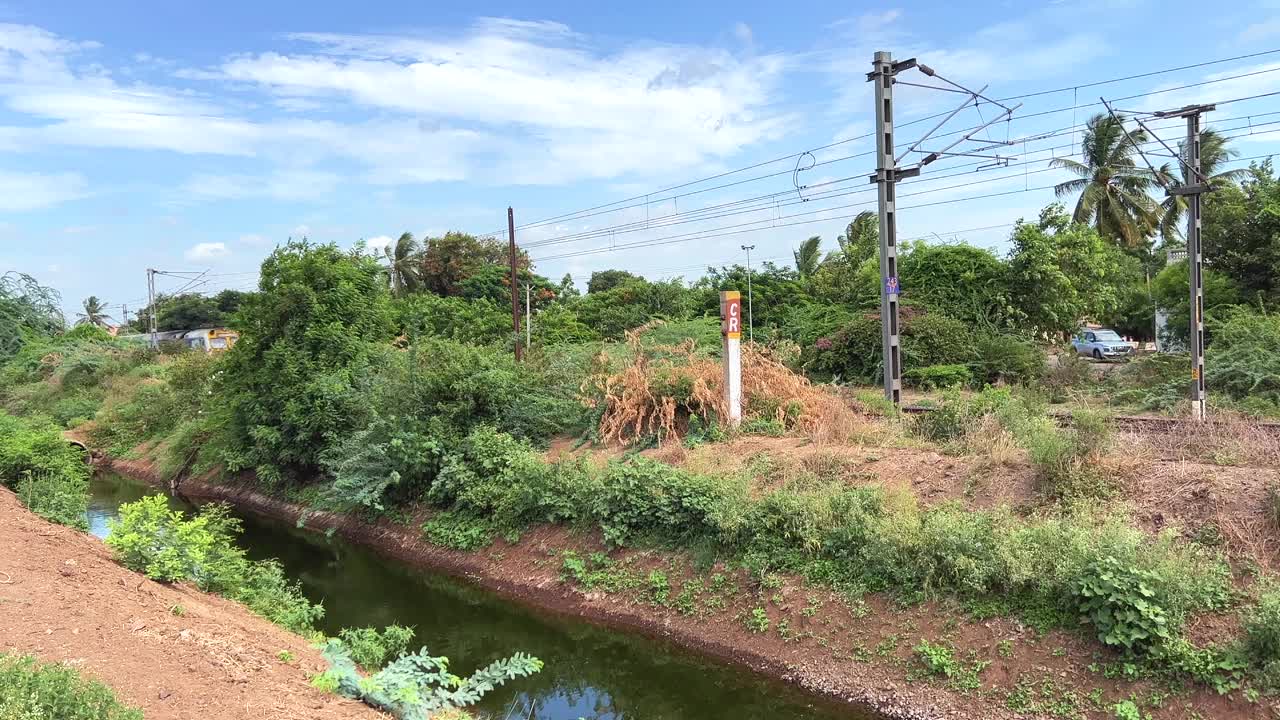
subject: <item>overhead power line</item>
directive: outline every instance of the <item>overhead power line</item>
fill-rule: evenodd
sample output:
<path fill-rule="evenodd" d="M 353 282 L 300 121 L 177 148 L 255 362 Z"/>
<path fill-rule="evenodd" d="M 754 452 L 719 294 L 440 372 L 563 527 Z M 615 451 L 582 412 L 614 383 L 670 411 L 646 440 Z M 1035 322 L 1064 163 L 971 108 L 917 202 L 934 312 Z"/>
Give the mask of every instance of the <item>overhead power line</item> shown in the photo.
<path fill-rule="evenodd" d="M 835 188 L 795 199 L 779 202 L 779 198 L 793 195 L 796 191 L 792 189 L 661 217 L 650 221 L 638 221 L 534 241 L 523 245 L 524 249 L 529 249 L 647 231 L 686 224 L 761 213 L 813 202 L 821 202 L 839 198 L 873 193 L 876 189 L 863 186 L 856 189 Z M 996 174 L 968 183 L 903 194 L 906 197 L 972 185 L 1008 180 L 1054 170 L 1058 168 L 1043 168 L 1036 170 L 1024 170 L 1016 173 Z M 961 169 L 987 162 L 981 162 L 947 166 L 956 172 L 924 175 L 917 179 L 903 181 L 903 185 L 911 186 L 959 176 L 972 176 L 974 171 Z M 1258 132 L 1254 129 L 1280 124 L 1280 120 L 1266 123 L 1249 124 L 1250 132 L 1222 137 L 1224 141 L 1278 130 L 1274 129 Z M 863 172 L 856 175 L 809 186 L 805 189 L 842 184 L 852 180 L 862 180 L 867 174 Z M 1053 158 L 1038 158 L 1005 164 L 1004 168 L 1026 168 Z M 796 215 L 777 215 L 772 218 L 763 218 L 751 222 L 756 224 L 791 218 Z M 1042 148 L 1031 152 L 1040 153 L 1056 148 Z M 843 208 L 854 207 L 868 203 L 839 206 Z M 1141 144 L 1154 145 L 1157 141 L 1151 140 Z M 1219 130 L 1245 129 L 1241 126 Z M 815 212 L 837 208 L 824 208 Z"/>
<path fill-rule="evenodd" d="M 645 201 L 631 207 L 675 199 L 683 195 L 666 196 L 667 193 L 788 160 L 795 160 L 805 154 L 825 150 L 869 137 L 869 133 L 841 139 L 825 145 L 780 156 L 757 163 L 669 186 L 608 203 L 547 217 L 517 226 L 517 229 L 525 229 L 565 220 L 577 219 L 586 214 L 610 208 L 614 211 L 622 209 L 617 206 L 638 201 Z M 1263 51 L 1123 76 L 1058 88 L 999 98 L 998 102 L 1022 99 L 1100 86 L 1214 65 L 1250 59 L 1280 53 L 1280 49 Z M 1165 88 L 1116 99 L 1123 101 L 1273 72 L 1280 68 L 1273 68 L 1169 88 Z M 1098 102 L 1029 114 L 1019 115 L 1014 119 L 1022 119 L 1098 106 Z M 947 113 L 938 113 L 899 124 L 900 128 L 942 117 Z M 486 233 L 481 236 L 499 236 L 506 228 Z M 770 174 L 766 178 L 782 174 L 788 170 Z"/>
<path fill-rule="evenodd" d="M 554 255 L 532 258 L 533 263 L 640 248 L 711 239 L 779 228 L 800 226 L 841 219 L 840 215 L 766 225 L 759 227 L 744 228 L 745 225 L 759 224 L 768 220 L 723 227 L 611 246 L 586 249 Z M 916 204 L 898 208 L 905 210 L 971 201 L 1053 189 L 1056 185 L 1044 185 L 1013 190 Z M 864 202 L 818 210 L 813 213 L 800 213 L 783 218 L 788 219 L 802 217 L 816 213 L 825 213 L 872 204 Z M 1270 153 L 1228 160 L 1226 164 L 1244 162 L 1268 158 L 1275 155 Z M 946 189 L 954 189 L 978 183 L 970 183 L 911 194 L 902 193 L 899 197 L 917 196 Z"/>

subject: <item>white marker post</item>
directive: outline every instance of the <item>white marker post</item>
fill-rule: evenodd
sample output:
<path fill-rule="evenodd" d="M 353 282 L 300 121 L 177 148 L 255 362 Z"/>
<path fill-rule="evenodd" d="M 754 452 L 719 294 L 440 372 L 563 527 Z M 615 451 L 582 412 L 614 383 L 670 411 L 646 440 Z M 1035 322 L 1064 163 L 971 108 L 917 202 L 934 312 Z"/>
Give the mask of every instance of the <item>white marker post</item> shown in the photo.
<path fill-rule="evenodd" d="M 732 428 L 739 426 L 742 416 L 741 341 L 741 328 L 742 310 L 741 295 L 739 291 L 721 291 L 720 296 L 720 304 L 722 323 L 725 401 L 728 409 L 727 421 Z"/>

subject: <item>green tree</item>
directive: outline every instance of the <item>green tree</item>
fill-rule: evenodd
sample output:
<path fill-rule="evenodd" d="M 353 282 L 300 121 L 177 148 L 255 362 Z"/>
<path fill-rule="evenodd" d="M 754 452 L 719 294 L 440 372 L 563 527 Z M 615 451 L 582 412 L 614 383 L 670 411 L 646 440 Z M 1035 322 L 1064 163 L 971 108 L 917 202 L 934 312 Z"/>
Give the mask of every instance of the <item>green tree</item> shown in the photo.
<path fill-rule="evenodd" d="M 387 269 L 392 292 L 397 298 L 416 290 L 419 283 L 418 275 L 421 261 L 420 255 L 421 251 L 418 243 L 410 232 L 404 232 L 393 244 L 389 244 L 383 251 L 388 264 Z"/>
<path fill-rule="evenodd" d="M 1274 171 L 1271 160 L 1249 166 L 1239 185 L 1232 183 L 1204 196 L 1202 239 L 1205 264 L 1214 270 L 1237 281 L 1252 303 L 1260 293 L 1274 303 L 1280 301 L 1280 179 Z"/>
<path fill-rule="evenodd" d="M 1131 249 L 1142 248 L 1159 225 L 1161 217 L 1158 206 L 1148 193 L 1157 184 L 1157 178 L 1148 168 L 1138 166 L 1136 146 L 1140 146 L 1149 139 L 1142 129 L 1130 131 L 1124 127 L 1123 118 L 1100 113 L 1088 121 L 1082 144 L 1082 160 L 1057 158 L 1050 162 L 1052 166 L 1068 170 L 1078 177 L 1059 184 L 1054 188 L 1058 197 L 1079 193 L 1072 218 L 1075 223 L 1091 223 L 1100 236 Z"/>
<path fill-rule="evenodd" d="M 65 321 L 61 308 L 62 299 L 56 290 L 42 286 L 31 276 L 14 272 L 8 272 L 0 276 L 0 361 L 18 352 L 31 337 L 48 337 L 62 332 L 65 328 Z"/>
<path fill-rule="evenodd" d="M 879 251 L 879 222 L 877 213 L 869 211 L 862 211 L 848 224 L 845 234 L 838 236 L 837 241 L 840 253 L 847 258 L 854 268 L 870 257 L 878 257 Z"/>
<path fill-rule="evenodd" d="M 156 303 L 158 309 L 157 328 L 162 331 L 187 331 L 200 328 L 223 327 L 231 323 L 231 318 L 239 309 L 248 293 L 234 290 L 225 290 L 215 296 L 208 297 L 193 293 L 159 298 Z M 150 307 L 145 307 L 139 313 L 139 318 L 149 317 Z"/>
<path fill-rule="evenodd" d="M 241 338 L 227 354 L 222 380 L 231 416 L 230 430 L 242 451 L 225 459 L 230 467 L 258 466 L 260 477 L 269 484 L 289 468 L 312 469 L 326 443 L 357 426 L 366 411 L 351 390 L 354 381 L 371 372 L 372 360 L 393 334 L 383 269 L 373 257 L 345 253 L 334 244 L 314 245 L 306 241 L 292 241 L 277 249 L 261 264 L 260 291 L 246 298 L 240 316 Z"/>
<path fill-rule="evenodd" d="M 98 327 L 107 327 L 111 318 L 106 312 L 106 303 L 97 297 L 91 295 L 82 302 L 82 312 L 77 313 L 76 325 L 90 325 Z"/>
<path fill-rule="evenodd" d="M 1168 315 L 1164 333 L 1170 338 L 1186 341 L 1190 332 L 1190 298 L 1188 262 L 1184 260 L 1167 266 L 1152 280 L 1152 294 L 1156 305 Z M 1230 278 L 1207 267 L 1203 271 L 1204 306 L 1206 314 L 1211 314 L 1214 310 L 1225 306 L 1238 304 L 1241 299 L 1240 287 Z"/>
<path fill-rule="evenodd" d="M 801 280 L 807 280 L 816 272 L 822 258 L 820 252 L 821 236 L 812 236 L 800 244 L 799 248 L 793 252 L 796 270 Z"/>
<path fill-rule="evenodd" d="M 588 282 L 588 293 L 604 292 L 623 284 L 638 280 L 643 281 L 643 278 L 624 270 L 610 269 L 606 270 L 593 272 Z"/>
<path fill-rule="evenodd" d="M 777 327 L 783 324 L 789 308 L 801 302 L 808 296 L 796 272 L 768 261 L 751 270 L 751 300 L 753 321 L 758 337 L 760 329 L 772 326 Z M 693 287 L 699 298 L 697 306 L 704 315 L 719 316 L 719 290 L 738 290 L 742 292 L 744 317 L 747 313 L 748 297 L 748 270 L 743 264 L 710 269 Z"/>
<path fill-rule="evenodd" d="M 1228 146 L 1222 134 L 1213 129 L 1206 129 L 1201 134 L 1201 174 L 1206 177 L 1214 191 L 1220 191 L 1249 176 L 1248 168 L 1225 169 L 1226 164 L 1239 155 L 1239 151 Z M 1162 203 L 1161 234 L 1167 245 L 1182 237 L 1182 225 L 1187 206 L 1184 196 L 1170 195 Z M 1161 168 L 1162 173 L 1168 177 L 1180 176 L 1184 185 L 1199 184 L 1199 178 L 1194 178 L 1186 165 L 1179 161 L 1176 171 L 1167 164 Z M 1179 144 L 1179 152 L 1185 160 L 1187 156 L 1185 142 Z"/>
<path fill-rule="evenodd" d="M 1090 316 L 1097 317 L 1113 311 L 1118 303 L 1118 293 L 1114 283 L 1120 256 L 1119 250 L 1103 241 L 1096 229 L 1080 223 L 1071 222 L 1060 204 L 1053 204 L 1042 210 L 1039 223 L 1019 222 L 1012 235 L 1012 248 L 1008 262 L 1008 282 L 1011 304 L 1016 308 L 1028 329 L 1067 337 L 1076 329 L 1080 321 Z"/>
<path fill-rule="evenodd" d="M 425 249 L 422 253 L 418 277 L 424 288 L 439 295 L 448 296 L 461 295 L 465 280 L 483 269 L 495 266 L 509 267 L 508 248 L 506 244 L 492 237 L 478 238 L 468 234 L 452 231 L 441 237 L 427 239 Z M 517 251 L 517 271 L 529 270 L 530 262 L 525 251 Z"/>
<path fill-rule="evenodd" d="M 929 245 L 922 242 L 900 248 L 900 270 L 904 303 L 944 313 L 973 326 L 993 328 L 1008 325 L 1013 315 L 1006 286 L 1007 274 L 1005 264 L 990 251 L 968 245 Z"/>

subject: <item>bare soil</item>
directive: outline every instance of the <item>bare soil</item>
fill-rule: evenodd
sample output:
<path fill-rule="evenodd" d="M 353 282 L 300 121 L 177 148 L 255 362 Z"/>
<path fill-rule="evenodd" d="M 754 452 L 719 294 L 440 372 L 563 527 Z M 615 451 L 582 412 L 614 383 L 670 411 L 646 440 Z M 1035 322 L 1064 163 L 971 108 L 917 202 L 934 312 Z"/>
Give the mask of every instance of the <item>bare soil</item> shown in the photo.
<path fill-rule="evenodd" d="M 309 678 L 326 667 L 323 658 L 307 641 L 256 616 L 242 606 L 183 585 L 162 585 L 117 565 L 98 538 L 43 520 L 25 509 L 11 492 L 0 487 L 0 651 L 34 655 L 42 661 L 61 661 L 110 686 L 121 701 L 142 709 L 148 720 L 365 720 L 388 717 L 365 706 L 312 688 Z"/>

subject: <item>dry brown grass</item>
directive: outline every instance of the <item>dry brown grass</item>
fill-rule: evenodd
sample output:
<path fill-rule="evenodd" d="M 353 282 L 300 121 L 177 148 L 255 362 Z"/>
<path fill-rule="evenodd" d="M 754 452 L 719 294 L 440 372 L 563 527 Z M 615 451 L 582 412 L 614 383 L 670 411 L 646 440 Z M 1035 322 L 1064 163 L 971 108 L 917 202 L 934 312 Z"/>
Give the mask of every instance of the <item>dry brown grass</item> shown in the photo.
<path fill-rule="evenodd" d="M 1177 430 L 1163 433 L 1124 433 L 1118 443 L 1124 452 L 1155 456 L 1168 460 L 1211 463 L 1218 465 L 1280 468 L 1280 435 L 1274 428 L 1247 416 L 1223 415 L 1190 431 Z"/>
<path fill-rule="evenodd" d="M 603 441 L 629 443 L 644 437 L 656 437 L 659 443 L 681 436 L 693 416 L 709 422 L 727 416 L 721 361 L 696 354 L 692 340 L 677 346 L 642 347 L 641 337 L 648 325 L 626 334 L 630 352 L 620 370 L 612 371 L 602 357 L 598 369 L 582 386 L 584 402 L 592 407 L 603 405 L 599 430 Z M 792 371 L 767 348 L 745 344 L 742 354 L 744 420 L 754 418 L 775 421 L 787 429 L 818 443 L 844 442 L 872 431 L 870 422 L 853 411 L 845 401 L 811 384 L 808 379 Z"/>

